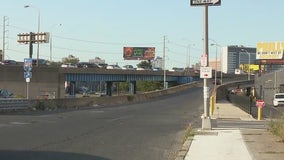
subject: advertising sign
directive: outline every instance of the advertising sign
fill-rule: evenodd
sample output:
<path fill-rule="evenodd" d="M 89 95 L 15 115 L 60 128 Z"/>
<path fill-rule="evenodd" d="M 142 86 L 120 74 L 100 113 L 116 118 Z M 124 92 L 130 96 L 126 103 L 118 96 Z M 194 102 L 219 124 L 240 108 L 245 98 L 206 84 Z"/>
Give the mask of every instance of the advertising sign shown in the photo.
<path fill-rule="evenodd" d="M 257 50 L 256 59 L 283 59 L 284 43 L 284 42 L 260 42 L 258 43 L 257 44 Z"/>
<path fill-rule="evenodd" d="M 124 47 L 123 52 L 123 56 L 125 60 L 151 60 L 155 58 L 155 48 L 153 47 Z"/>

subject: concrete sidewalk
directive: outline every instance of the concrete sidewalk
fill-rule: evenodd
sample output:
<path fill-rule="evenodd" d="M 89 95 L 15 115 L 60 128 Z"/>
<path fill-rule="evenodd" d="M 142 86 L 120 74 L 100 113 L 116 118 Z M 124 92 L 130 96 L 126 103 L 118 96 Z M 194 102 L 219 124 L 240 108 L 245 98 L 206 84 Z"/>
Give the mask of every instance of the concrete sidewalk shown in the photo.
<path fill-rule="evenodd" d="M 272 135 L 266 128 L 266 121 L 256 121 L 253 117 L 227 101 L 223 101 L 216 104 L 214 113 L 212 117 L 212 121 L 217 122 L 217 126 L 213 126 L 212 130 L 198 130 L 189 145 L 189 149 L 184 159 L 185 160 L 271 160 L 284 160 L 284 143 L 282 142 L 280 143 L 278 138 Z"/>

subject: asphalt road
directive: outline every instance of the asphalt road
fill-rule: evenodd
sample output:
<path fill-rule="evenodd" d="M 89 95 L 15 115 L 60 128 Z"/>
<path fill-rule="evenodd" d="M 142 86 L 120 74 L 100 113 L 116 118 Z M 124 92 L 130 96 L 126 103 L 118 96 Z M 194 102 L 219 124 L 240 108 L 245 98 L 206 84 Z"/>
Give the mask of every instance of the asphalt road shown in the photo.
<path fill-rule="evenodd" d="M 136 104 L 107 107 L 100 107 L 84 110 L 71 111 L 58 113 L 51 113 L 7 115 L 0 115 L 0 159 L 19 160 L 111 160 L 164 160 L 173 158 L 177 150 L 181 147 L 185 128 L 190 123 L 194 126 L 200 127 L 201 120 L 199 116 L 203 113 L 202 101 L 203 103 L 202 87 L 191 89 L 185 92 L 148 101 Z"/>

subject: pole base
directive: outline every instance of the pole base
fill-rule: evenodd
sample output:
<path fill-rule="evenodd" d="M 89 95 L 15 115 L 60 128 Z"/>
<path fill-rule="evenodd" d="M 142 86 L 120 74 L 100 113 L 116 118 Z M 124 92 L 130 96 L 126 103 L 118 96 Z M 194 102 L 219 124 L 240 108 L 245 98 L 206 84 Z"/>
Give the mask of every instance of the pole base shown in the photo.
<path fill-rule="evenodd" d="M 205 130 L 211 130 L 212 128 L 211 124 L 211 120 L 210 117 L 203 117 L 202 115 L 201 119 L 202 117 L 202 129 Z"/>

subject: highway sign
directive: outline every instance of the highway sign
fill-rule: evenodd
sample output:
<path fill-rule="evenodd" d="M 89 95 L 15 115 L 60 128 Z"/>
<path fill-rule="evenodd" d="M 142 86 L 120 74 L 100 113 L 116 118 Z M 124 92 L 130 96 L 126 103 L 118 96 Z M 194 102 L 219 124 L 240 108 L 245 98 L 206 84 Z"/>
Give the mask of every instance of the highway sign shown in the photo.
<path fill-rule="evenodd" d="M 193 6 L 205 6 L 203 5 L 212 6 L 220 6 L 221 4 L 221 0 L 190 0 L 190 5 Z"/>
<path fill-rule="evenodd" d="M 25 70 L 24 74 L 24 78 L 32 78 L 32 72 L 27 71 L 27 73 Z"/>
<path fill-rule="evenodd" d="M 31 72 L 32 68 L 32 58 L 25 58 L 24 61 L 24 66 L 23 67 L 25 72 Z"/>
<path fill-rule="evenodd" d="M 200 67 L 200 78 L 212 78 L 212 67 Z"/>

